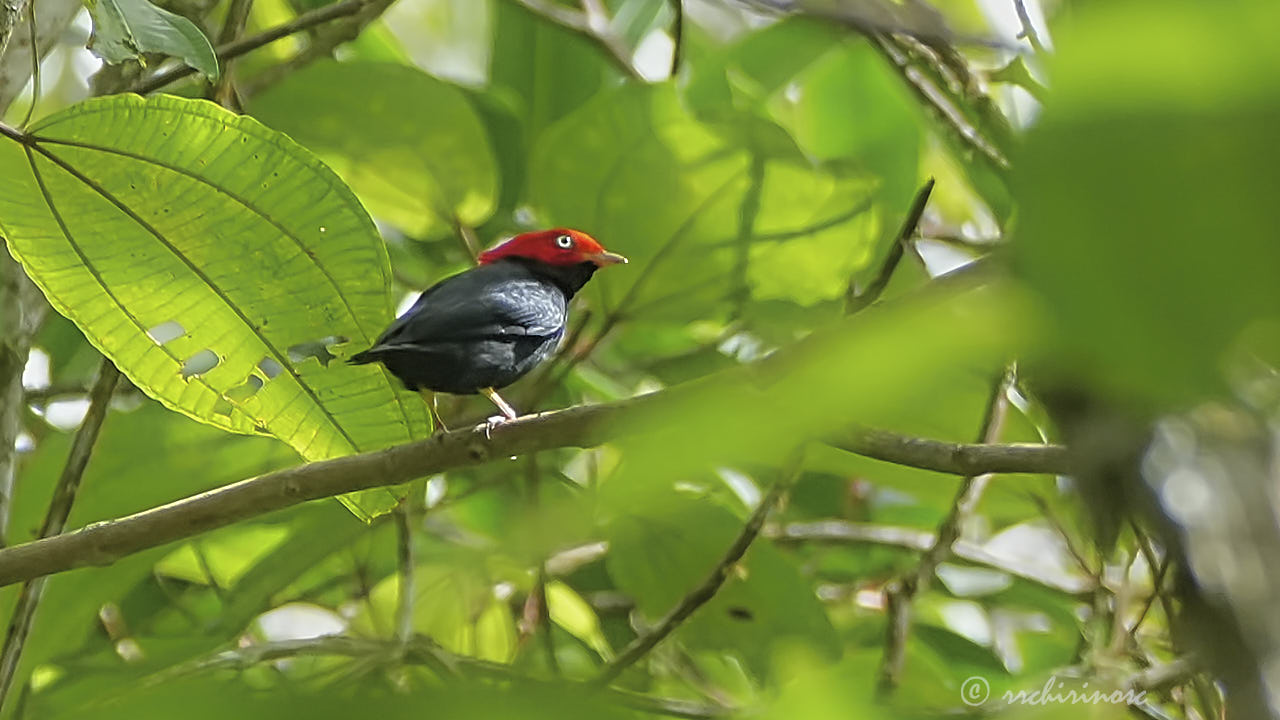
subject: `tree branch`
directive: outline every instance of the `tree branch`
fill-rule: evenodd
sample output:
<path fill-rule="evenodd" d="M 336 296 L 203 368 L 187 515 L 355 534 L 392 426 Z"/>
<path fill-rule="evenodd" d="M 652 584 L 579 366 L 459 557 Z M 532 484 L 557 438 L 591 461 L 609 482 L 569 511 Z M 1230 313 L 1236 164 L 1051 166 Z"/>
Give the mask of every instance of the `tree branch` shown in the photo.
<path fill-rule="evenodd" d="M 916 231 L 936 182 L 930 177 L 917 192 L 882 266 L 877 276 L 867 288 L 859 290 L 854 282 L 850 281 L 846 294 L 845 314 L 853 314 L 872 304 L 882 295 L 903 255 L 907 244 Z"/>
<path fill-rule="evenodd" d="M 916 66 L 903 43 L 886 33 L 875 33 L 868 36 L 875 46 L 902 76 L 923 104 L 932 109 L 945 124 L 952 130 L 959 140 L 987 162 L 998 175 L 1006 175 L 1011 166 L 1004 152 L 980 131 L 974 122 L 965 116 L 962 103 L 951 95 L 945 85 L 928 76 L 936 69 L 930 67 L 928 72 Z"/>
<path fill-rule="evenodd" d="M 245 480 L 118 519 L 94 524 L 76 531 L 0 550 L 0 586 L 81 567 L 107 565 L 131 554 L 304 502 L 377 487 L 390 486 L 451 469 L 484 463 L 492 459 L 564 447 L 592 447 L 636 431 L 638 420 L 665 406 L 681 408 L 682 388 L 673 388 L 648 395 L 600 405 L 580 406 L 521 418 L 495 427 L 487 439 L 481 426 L 446 432 L 428 439 L 371 452 L 302 465 Z M 1013 445 L 985 447 L 913 438 L 882 431 L 854 430 L 841 433 L 833 442 L 837 447 L 885 461 L 951 474 L 966 475 L 977 469 L 987 472 L 1065 472 L 1066 449 L 1058 446 Z"/>
<path fill-rule="evenodd" d="M 796 522 L 765 529 L 765 535 L 780 542 L 796 543 L 805 542 L 855 544 L 894 547 L 921 553 L 929 551 L 937 542 L 937 534 L 911 528 L 852 522 L 840 520 L 822 520 L 809 522 Z M 1049 589 L 1082 599 L 1087 599 L 1097 586 L 1094 578 L 1054 573 L 1037 566 L 1010 560 L 996 556 L 981 546 L 961 539 L 952 544 L 952 556 L 965 564 L 997 570 Z"/>
<path fill-rule="evenodd" d="M 1029 42 L 1035 52 L 1041 54 L 1045 53 L 1046 49 L 1042 43 L 1031 19 L 1028 11 L 1023 0 L 1013 0 L 1016 13 L 1022 29 L 1018 37 L 1025 39 Z"/>
<path fill-rule="evenodd" d="M 545 682 L 527 676 L 510 666 L 450 652 L 424 636 L 414 635 L 405 653 L 399 644 L 376 639 L 342 636 L 328 636 L 310 639 L 277 641 L 228 650 L 194 660 L 158 673 L 147 679 L 143 687 L 153 687 L 179 678 L 222 669 L 245 669 L 261 663 L 297 657 L 340 657 L 397 660 L 412 664 L 425 665 L 445 675 L 465 675 L 502 681 Z M 606 695 L 629 707 L 647 713 L 700 720 L 727 716 L 731 710 L 680 699 L 659 697 L 629 691 L 610 689 Z M 556 682 L 554 686 L 584 689 L 584 683 L 564 683 Z"/>
<path fill-rule="evenodd" d="M 880 671 L 879 690 L 884 693 L 897 687 L 905 661 L 906 641 L 911 621 L 911 604 L 916 594 L 928 587 L 939 565 L 952 553 L 954 544 L 960 536 L 964 522 L 974 510 L 990 478 L 990 474 L 977 474 L 964 477 L 948 515 L 938 527 L 934 542 L 923 554 L 915 571 L 899 581 L 888 584 L 885 590 L 888 613 L 885 652 Z M 1008 392 L 1014 381 L 1014 372 L 1011 367 L 995 383 L 979 435 L 980 442 L 988 444 L 997 442 L 1002 431 L 1009 404 Z"/>
<path fill-rule="evenodd" d="M 743 557 L 760 532 L 767 516 L 777 505 L 783 495 L 793 484 L 802 466 L 802 451 L 798 450 L 795 457 L 789 461 L 784 476 L 777 481 L 755 509 L 732 544 L 701 585 L 691 591 L 651 630 L 640 635 L 602 669 L 599 675 L 591 681 L 593 686 L 604 687 L 655 647 L 698 609 L 710 601 L 724 584 L 733 568 Z"/>
<path fill-rule="evenodd" d="M 335 19 L 357 14 L 376 0 L 342 0 L 299 15 L 293 20 L 250 37 L 219 45 L 216 52 L 219 63 L 224 63 L 280 39 L 317 26 Z M 171 83 L 195 73 L 195 69 L 184 64 L 159 71 L 130 87 L 129 92 L 145 94 L 158 90 Z"/>

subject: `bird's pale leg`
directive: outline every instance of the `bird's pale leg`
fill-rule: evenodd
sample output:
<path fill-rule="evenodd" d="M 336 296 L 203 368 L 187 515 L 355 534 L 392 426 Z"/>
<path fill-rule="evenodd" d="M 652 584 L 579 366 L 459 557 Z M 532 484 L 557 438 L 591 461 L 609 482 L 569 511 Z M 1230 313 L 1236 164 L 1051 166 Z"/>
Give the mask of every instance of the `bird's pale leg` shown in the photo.
<path fill-rule="evenodd" d="M 488 418 L 486 425 L 486 436 L 492 427 L 503 422 L 516 419 L 519 414 L 492 388 L 482 388 L 478 391 L 490 400 L 502 412 L 502 416 L 496 416 Z"/>
<path fill-rule="evenodd" d="M 434 428 L 434 432 L 447 432 L 448 428 L 443 421 L 438 412 L 437 403 L 437 394 L 429 390 L 423 389 L 417 392 L 424 400 L 427 406 L 429 412 L 433 420 Z"/>

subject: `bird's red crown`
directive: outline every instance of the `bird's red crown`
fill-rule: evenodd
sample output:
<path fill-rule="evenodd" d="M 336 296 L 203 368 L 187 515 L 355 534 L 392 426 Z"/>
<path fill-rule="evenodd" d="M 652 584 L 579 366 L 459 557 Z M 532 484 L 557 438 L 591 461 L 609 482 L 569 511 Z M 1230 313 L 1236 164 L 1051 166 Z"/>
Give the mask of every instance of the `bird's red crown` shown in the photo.
<path fill-rule="evenodd" d="M 625 257 L 605 250 L 594 238 L 583 232 L 566 228 L 554 228 L 545 230 L 519 234 L 489 250 L 481 253 L 478 259 L 480 264 L 488 264 L 509 257 L 526 258 L 554 265 L 573 265 L 589 262 L 601 266 L 628 262 Z"/>

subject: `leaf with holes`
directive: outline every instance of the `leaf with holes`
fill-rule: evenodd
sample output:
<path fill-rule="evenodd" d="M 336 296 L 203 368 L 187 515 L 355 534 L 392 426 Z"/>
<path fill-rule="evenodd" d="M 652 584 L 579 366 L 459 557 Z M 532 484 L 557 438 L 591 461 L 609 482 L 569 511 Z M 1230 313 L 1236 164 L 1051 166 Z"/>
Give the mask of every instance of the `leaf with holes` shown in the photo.
<path fill-rule="evenodd" d="M 207 102 L 168 97 L 117 96 L 84 102 L 39 122 L 25 138 L 10 130 L 0 142 L 0 230 L 12 252 L 59 312 L 67 316 L 140 388 L 169 407 L 232 432 L 274 434 L 308 460 L 329 458 L 421 437 L 429 430 L 424 405 L 379 368 L 349 366 L 329 359 L 370 343 L 392 316 L 389 267 L 384 246 L 356 198 L 328 168 L 285 136 Z M 343 499 L 354 512 L 366 518 L 392 508 L 396 497 L 385 490 Z"/>

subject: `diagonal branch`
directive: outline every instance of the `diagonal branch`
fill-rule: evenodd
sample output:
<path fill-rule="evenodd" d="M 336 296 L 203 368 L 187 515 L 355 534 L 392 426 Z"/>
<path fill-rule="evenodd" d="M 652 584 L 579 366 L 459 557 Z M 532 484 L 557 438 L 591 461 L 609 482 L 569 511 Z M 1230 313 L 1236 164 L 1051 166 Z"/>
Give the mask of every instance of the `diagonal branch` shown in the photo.
<path fill-rule="evenodd" d="M 682 408 L 685 394 L 680 387 L 612 403 L 576 407 L 517 419 L 494 428 L 487 438 L 482 426 L 439 434 L 431 438 L 371 452 L 303 465 L 252 478 L 118 519 L 94 524 L 76 531 L 0 550 L 0 586 L 81 567 L 110 564 L 125 556 L 308 501 L 378 487 L 390 486 L 455 468 L 480 464 L 493 459 L 564 447 L 592 447 L 637 431 L 640 420 L 665 407 Z M 1059 446 L 1006 445 L 980 446 L 913 438 L 882 431 L 845 430 L 833 441 L 837 446 L 884 461 L 958 475 L 980 472 L 1067 472 L 1066 449 Z"/>
<path fill-rule="evenodd" d="M 911 603 L 919 592 L 927 588 L 938 567 L 952 552 L 953 546 L 959 538 L 964 521 L 972 514 L 990 478 L 990 474 L 976 474 L 964 477 L 947 516 L 939 526 L 932 546 L 925 550 L 915 571 L 899 581 L 889 584 L 885 590 L 888 614 L 885 649 L 878 684 L 881 692 L 888 692 L 898 685 L 905 660 L 906 643 L 911 621 Z M 1011 367 L 995 383 L 979 436 L 981 443 L 996 443 L 1001 433 L 1009 405 L 1008 392 L 1014 380 L 1014 371 Z"/>
<path fill-rule="evenodd" d="M 937 534 L 912 528 L 861 523 L 834 519 L 805 522 L 795 522 L 765 529 L 765 535 L 781 543 L 801 543 L 806 542 L 851 545 L 869 545 L 900 548 L 921 553 L 927 552 L 937 544 Z M 951 550 L 954 559 L 968 565 L 993 569 L 1058 592 L 1083 600 L 1088 599 L 1099 586 L 1098 578 L 1058 572 L 1032 564 L 998 556 L 977 543 L 959 539 L 953 543 Z"/>
<path fill-rule="evenodd" d="M 724 584 L 734 567 L 743 557 L 760 532 L 767 516 L 776 506 L 798 476 L 802 465 L 802 449 L 789 461 L 785 476 L 777 481 L 755 509 L 735 540 L 701 585 L 691 591 L 651 630 L 640 635 L 603 668 L 592 684 L 598 687 L 606 686 L 655 647 L 698 609 L 710 601 Z"/>
<path fill-rule="evenodd" d="M 872 304 L 881 296 L 903 256 L 908 243 L 916 232 L 935 184 L 934 178 L 929 178 L 917 192 L 882 266 L 879 272 L 870 285 L 864 289 L 859 289 L 852 280 L 846 292 L 845 301 L 845 314 L 853 314 Z"/>
<path fill-rule="evenodd" d="M 299 15 L 291 21 L 269 29 L 255 35 L 224 44 L 220 44 L 215 50 L 220 64 L 283 38 L 340 18 L 358 14 L 376 0 L 342 0 Z M 158 90 L 173 82 L 194 74 L 197 70 L 185 64 L 162 70 L 142 80 L 128 90 L 132 93 L 145 94 Z"/>

